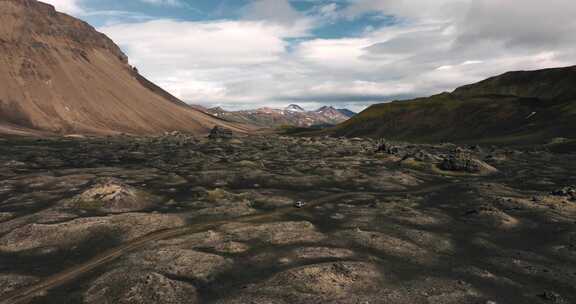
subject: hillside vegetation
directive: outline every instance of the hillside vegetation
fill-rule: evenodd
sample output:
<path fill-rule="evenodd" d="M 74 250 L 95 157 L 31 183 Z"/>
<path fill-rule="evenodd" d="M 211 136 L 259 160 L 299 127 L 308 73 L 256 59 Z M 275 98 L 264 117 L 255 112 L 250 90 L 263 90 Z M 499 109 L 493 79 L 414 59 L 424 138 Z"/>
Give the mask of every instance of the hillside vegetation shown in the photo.
<path fill-rule="evenodd" d="M 424 98 L 373 105 L 348 121 L 328 131 L 331 135 L 354 137 L 364 136 L 369 137 L 385 137 L 391 139 L 419 142 L 439 142 L 443 141 L 497 143 L 543 143 L 559 137 L 572 138 L 576 132 L 576 67 L 568 67 L 525 72 L 511 72 L 470 85 L 459 88 L 451 93 L 444 93 Z"/>

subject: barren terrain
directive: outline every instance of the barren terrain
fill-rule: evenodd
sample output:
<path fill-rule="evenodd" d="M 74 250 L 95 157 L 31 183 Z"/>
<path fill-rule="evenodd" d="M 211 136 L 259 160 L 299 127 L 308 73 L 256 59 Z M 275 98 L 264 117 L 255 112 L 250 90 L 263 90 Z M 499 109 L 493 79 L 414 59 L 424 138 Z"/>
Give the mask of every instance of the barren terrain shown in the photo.
<path fill-rule="evenodd" d="M 576 303 L 576 189 L 569 186 L 576 184 L 576 155 L 488 147 L 443 145 L 414 145 L 362 139 L 306 138 L 263 136 L 211 140 L 176 133 L 155 137 L 130 137 L 46 139 L 1 138 L 0 144 L 0 303 L 460 303 Z"/>
<path fill-rule="evenodd" d="M 129 65 L 127 57 L 110 39 L 82 21 L 54 10 L 53 6 L 34 0 L 0 0 L 0 134 L 45 136 L 46 134 L 73 135 L 77 134 L 108 135 L 124 133 L 146 135 L 178 130 L 198 134 L 206 134 L 215 126 L 223 126 L 239 133 L 250 132 L 254 127 L 225 121 L 190 107 L 142 76 L 137 69 Z"/>

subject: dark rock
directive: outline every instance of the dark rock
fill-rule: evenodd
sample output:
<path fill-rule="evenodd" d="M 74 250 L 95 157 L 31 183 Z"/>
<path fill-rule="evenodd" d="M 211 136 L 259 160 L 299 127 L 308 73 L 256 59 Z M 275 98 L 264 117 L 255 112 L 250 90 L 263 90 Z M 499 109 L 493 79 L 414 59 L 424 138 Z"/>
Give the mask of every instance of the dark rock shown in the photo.
<path fill-rule="evenodd" d="M 471 151 L 482 153 L 484 151 L 481 146 L 477 145 L 473 145 L 468 147 L 468 149 Z"/>
<path fill-rule="evenodd" d="M 557 196 L 568 197 L 573 200 L 576 200 L 576 186 L 569 186 L 551 192 L 552 195 Z"/>
<path fill-rule="evenodd" d="M 211 131 L 208 137 L 210 139 L 230 139 L 233 137 L 233 133 L 231 130 L 223 128 L 216 126 Z"/>
<path fill-rule="evenodd" d="M 474 158 L 468 153 L 456 151 L 453 155 L 449 156 L 443 160 L 439 167 L 440 169 L 448 171 L 462 172 L 479 174 L 484 173 L 492 173 L 498 170 L 484 162 Z"/>
<path fill-rule="evenodd" d="M 376 152 L 379 153 L 383 153 L 393 155 L 398 155 L 402 153 L 403 151 L 402 147 L 398 145 L 395 145 L 391 143 L 384 140 L 380 140 L 377 144 Z"/>
<path fill-rule="evenodd" d="M 541 299 L 549 303 L 560 304 L 567 304 L 568 302 L 560 295 L 554 292 L 549 291 L 545 291 L 545 292 L 537 296 Z"/>

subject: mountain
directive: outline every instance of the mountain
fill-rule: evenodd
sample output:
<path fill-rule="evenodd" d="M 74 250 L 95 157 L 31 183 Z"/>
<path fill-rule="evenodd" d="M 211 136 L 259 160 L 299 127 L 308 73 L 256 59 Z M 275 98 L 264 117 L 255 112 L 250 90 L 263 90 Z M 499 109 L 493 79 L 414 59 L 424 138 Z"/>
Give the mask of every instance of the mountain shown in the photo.
<path fill-rule="evenodd" d="M 306 112 L 303 108 L 298 105 L 294 104 L 291 104 L 285 108 L 286 111 L 297 112 L 301 112 L 299 113 Z"/>
<path fill-rule="evenodd" d="M 350 118 L 355 116 L 356 114 L 357 116 L 357 113 L 347 109 L 338 109 L 339 112 L 344 115 Z"/>
<path fill-rule="evenodd" d="M 298 105 L 292 104 L 282 109 L 278 109 L 265 107 L 254 110 L 232 111 L 226 111 L 221 108 L 213 108 L 208 110 L 209 113 L 217 117 L 225 119 L 229 121 L 253 125 L 266 128 L 273 128 L 283 126 L 310 127 L 313 126 L 332 126 L 345 121 L 352 116 L 343 113 L 353 113 L 352 111 L 345 109 L 338 110 L 333 107 L 326 106 L 314 111 L 307 111 Z"/>
<path fill-rule="evenodd" d="M 509 143 L 540 143 L 547 142 L 555 138 L 574 138 L 576 133 L 576 67 L 566 67 L 532 71 L 511 72 L 470 85 L 461 87 L 450 93 L 444 93 L 424 98 L 373 105 L 353 118 L 326 132 L 336 136 L 359 136 L 380 137 L 417 142 L 441 142 L 445 141 L 460 142 Z"/>
<path fill-rule="evenodd" d="M 128 59 L 114 42 L 84 22 L 62 13 L 56 12 L 53 6 L 32 0 L 0 0 L 0 133 L 31 134 L 93 134 L 98 135 L 124 133 L 137 134 L 156 134 L 175 130 L 201 134 L 207 133 L 214 126 L 223 126 L 239 132 L 249 131 L 248 127 L 222 120 L 192 108 L 146 79 L 128 64 Z"/>
<path fill-rule="evenodd" d="M 344 117 L 347 119 L 355 115 L 355 113 L 347 109 L 337 109 L 333 107 L 329 106 L 324 106 L 314 111 L 314 112 L 320 115 L 329 119 L 336 120 L 338 120 Z"/>

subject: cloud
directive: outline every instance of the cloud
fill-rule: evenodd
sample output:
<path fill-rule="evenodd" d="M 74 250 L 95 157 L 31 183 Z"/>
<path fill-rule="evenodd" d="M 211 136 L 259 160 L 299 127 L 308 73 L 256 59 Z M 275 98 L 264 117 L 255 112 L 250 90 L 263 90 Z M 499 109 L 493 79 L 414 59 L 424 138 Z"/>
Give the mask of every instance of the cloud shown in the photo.
<path fill-rule="evenodd" d="M 242 16 L 243 20 L 247 20 L 263 22 L 278 25 L 290 29 L 291 35 L 293 37 L 298 37 L 307 36 L 309 32 L 314 26 L 315 20 L 296 10 L 288 0 L 254 0 L 242 9 L 243 13 Z"/>
<path fill-rule="evenodd" d="M 331 19 L 335 19 L 339 17 L 340 17 L 339 6 L 337 3 L 328 3 L 330 4 L 322 5 L 317 7 L 317 12 L 318 12 L 320 16 Z"/>
<path fill-rule="evenodd" d="M 132 55 L 135 64 L 144 64 L 148 67 L 170 70 L 182 68 L 195 69 L 211 68 L 220 69 L 230 66 L 243 65 L 253 65 L 273 62 L 279 59 L 286 47 L 286 43 L 282 38 L 293 35 L 290 30 L 279 26 L 269 25 L 260 22 L 238 21 L 203 22 L 190 22 L 170 20 L 155 20 L 142 23 L 122 24 L 99 28 L 101 31 L 108 34 L 117 41 Z M 164 65 L 172 62 L 174 66 Z"/>
<path fill-rule="evenodd" d="M 274 78 L 269 74 L 279 72 L 270 71 L 281 67 L 282 58 L 286 53 L 287 42 L 283 39 L 294 34 L 291 29 L 278 25 L 255 21 L 190 22 L 170 20 L 155 20 L 141 23 L 121 24 L 99 28 L 99 30 L 107 34 L 120 44 L 129 55 L 133 64 L 139 67 L 140 71 L 185 100 L 200 103 L 215 103 L 229 101 L 239 103 L 247 101 L 256 102 L 264 102 L 256 96 L 266 91 L 267 79 Z M 261 80 L 262 87 L 256 85 Z"/>
<path fill-rule="evenodd" d="M 205 22 L 191 22 L 165 19 L 113 25 L 99 28 L 120 44 L 140 71 L 188 102 L 209 105 L 219 105 L 229 109 L 265 106 L 282 106 L 294 102 L 302 103 L 309 108 L 327 104 L 359 110 L 370 104 L 395 99 L 429 95 L 511 70 L 541 68 L 570 65 L 576 58 L 575 37 L 576 24 L 570 13 L 576 9 L 576 2 L 565 0 L 524 0 L 520 6 L 517 1 L 477 0 L 356 0 L 347 5 L 341 1 L 311 1 L 313 7 L 304 12 L 296 10 L 288 0 L 258 0 L 243 8 L 240 19 Z M 315 29 L 327 23 L 346 24 L 351 21 L 366 25 L 366 29 L 355 36 L 325 39 L 314 36 Z M 393 16 L 397 22 L 376 28 L 368 26 L 367 18 Z"/>
<path fill-rule="evenodd" d="M 443 20 L 461 17 L 463 12 L 471 0 L 436 0 L 432 1 L 426 0 L 357 0 L 352 2 L 350 6 L 342 13 L 349 18 L 355 18 L 370 12 L 381 12 L 387 15 L 392 15 L 411 20 Z"/>
<path fill-rule="evenodd" d="M 282 24 L 289 25 L 304 17 L 300 12 L 294 9 L 288 0 L 255 0 L 244 8 L 244 17 L 247 19 L 273 21 Z"/>
<path fill-rule="evenodd" d="M 463 44 L 480 44 L 489 41 L 500 41 L 508 47 L 533 48 L 548 49 L 562 46 L 568 43 L 572 43 L 576 40 L 573 33 L 576 28 L 576 20 L 573 14 L 576 10 L 576 2 L 567 0 L 550 0 L 546 1 L 532 0 L 523 0 L 520 6 L 516 1 L 478 0 L 470 3 L 466 17 L 458 24 L 459 32 L 458 43 Z"/>
<path fill-rule="evenodd" d="M 414 93 L 430 94 L 438 91 L 449 90 L 457 86 L 510 70 L 525 69 L 535 69 L 573 64 L 575 39 L 573 33 L 576 28 L 576 24 L 570 13 L 576 9 L 576 2 L 564 0 L 554 0 L 545 2 L 536 0 L 524 0 L 521 5 L 516 1 L 480 0 L 442 0 L 436 1 L 414 0 L 359 0 L 346 9 L 345 14 L 351 18 L 360 18 L 361 14 L 378 12 L 383 15 L 393 15 L 404 21 L 391 26 L 372 31 L 365 38 L 375 42 L 365 50 L 364 59 L 369 60 L 380 67 L 385 74 L 391 75 L 390 80 L 399 79 L 406 83 L 414 83 Z"/>
<path fill-rule="evenodd" d="M 150 4 L 154 5 L 163 6 L 182 6 L 185 4 L 179 0 L 139 0 L 139 1 Z"/>
<path fill-rule="evenodd" d="M 80 2 L 79 0 L 40 0 L 43 2 L 48 3 L 54 6 L 56 9 L 58 11 L 73 15 L 79 15 L 83 13 L 84 13 L 84 11 L 81 7 Z"/>

